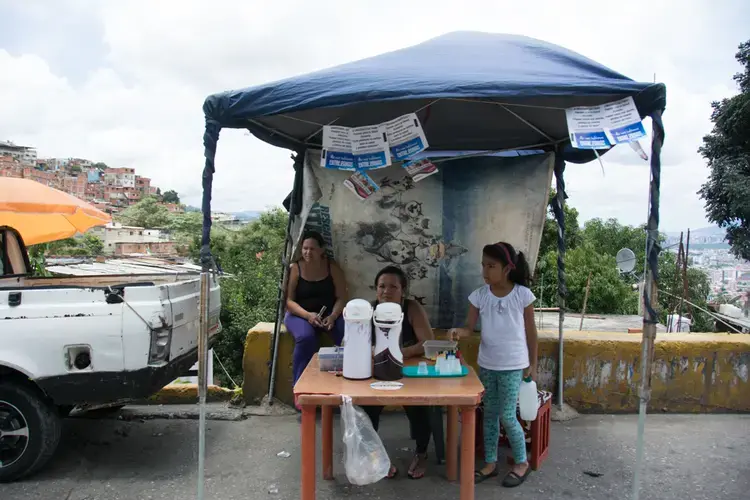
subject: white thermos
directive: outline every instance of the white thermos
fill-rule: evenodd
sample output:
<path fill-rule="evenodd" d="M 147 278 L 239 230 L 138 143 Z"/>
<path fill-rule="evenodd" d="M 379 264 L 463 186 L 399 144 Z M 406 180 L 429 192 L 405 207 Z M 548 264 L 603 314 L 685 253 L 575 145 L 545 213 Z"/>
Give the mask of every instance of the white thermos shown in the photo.
<path fill-rule="evenodd" d="M 400 305 L 395 303 L 381 303 L 376 308 L 374 313 L 373 322 L 375 329 L 374 372 L 374 377 L 379 380 L 400 380 L 403 376 L 403 356 L 400 346 L 400 341 L 403 318 L 403 313 Z"/>
<path fill-rule="evenodd" d="M 343 369 L 342 373 L 344 378 L 358 380 L 364 380 L 372 377 L 372 325 L 373 309 L 369 302 L 362 299 L 354 299 L 348 302 L 343 312 L 345 323 L 345 329 L 343 353 Z"/>

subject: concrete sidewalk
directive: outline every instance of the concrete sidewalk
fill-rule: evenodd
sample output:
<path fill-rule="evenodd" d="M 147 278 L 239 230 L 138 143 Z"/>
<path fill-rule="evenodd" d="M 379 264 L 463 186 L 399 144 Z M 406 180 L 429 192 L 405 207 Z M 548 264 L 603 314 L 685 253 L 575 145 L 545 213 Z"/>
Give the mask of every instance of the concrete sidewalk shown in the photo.
<path fill-rule="evenodd" d="M 24 482 L 0 485 L 1 500 L 184 500 L 196 498 L 198 421 L 190 420 L 135 420 L 67 419 L 59 452 L 47 468 L 38 475 Z M 747 499 L 750 488 L 750 415 L 651 415 L 647 424 L 646 471 L 641 498 L 658 500 Z M 553 423 L 551 457 L 518 489 L 508 490 L 491 481 L 477 487 L 477 499 L 495 498 L 504 500 L 595 499 L 630 499 L 637 420 L 635 416 L 589 416 L 568 423 Z M 295 416 L 251 417 L 241 421 L 209 421 L 207 435 L 207 500 L 299 499 L 299 426 Z M 459 486 L 443 480 L 444 468 L 431 464 L 428 478 L 418 481 L 408 480 L 403 472 L 410 458 L 407 421 L 402 414 L 384 415 L 381 428 L 387 448 L 402 472 L 398 480 L 381 482 L 365 488 L 348 485 L 341 462 L 340 429 L 335 428 L 335 481 L 318 481 L 318 499 L 407 497 L 416 500 L 458 499 Z M 276 456 L 284 450 L 292 455 L 287 458 Z"/>

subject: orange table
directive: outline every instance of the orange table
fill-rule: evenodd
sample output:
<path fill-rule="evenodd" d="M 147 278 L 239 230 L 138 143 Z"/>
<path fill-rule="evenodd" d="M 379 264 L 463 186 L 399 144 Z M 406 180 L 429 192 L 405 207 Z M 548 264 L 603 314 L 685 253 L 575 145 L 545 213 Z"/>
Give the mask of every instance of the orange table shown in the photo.
<path fill-rule="evenodd" d="M 333 479 L 333 417 L 332 408 L 341 404 L 341 395 L 349 395 L 355 405 L 416 406 L 448 406 L 446 460 L 447 478 L 452 481 L 458 480 L 458 412 L 462 411 L 461 426 L 461 455 L 460 500 L 474 500 L 476 407 L 480 402 L 484 389 L 475 372 L 470 366 L 468 376 L 455 378 L 405 378 L 400 381 L 404 384 L 401 389 L 393 391 L 374 390 L 369 386 L 374 380 L 354 381 L 319 370 L 317 353 L 294 387 L 295 400 L 302 410 L 301 439 L 301 500 L 314 500 L 316 495 L 315 461 L 316 447 L 316 407 L 322 406 L 322 458 L 324 479 Z"/>

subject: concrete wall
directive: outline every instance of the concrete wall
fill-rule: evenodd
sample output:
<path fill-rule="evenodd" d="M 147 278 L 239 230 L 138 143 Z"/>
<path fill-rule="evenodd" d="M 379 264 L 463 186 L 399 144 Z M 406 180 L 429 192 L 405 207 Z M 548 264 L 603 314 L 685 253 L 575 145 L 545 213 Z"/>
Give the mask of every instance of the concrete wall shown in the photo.
<path fill-rule="evenodd" d="M 651 410 L 689 413 L 712 412 L 750 412 L 750 335 L 694 334 L 662 334 L 657 339 L 653 368 Z M 564 352 L 565 401 L 581 412 L 637 412 L 640 363 L 640 334 L 605 332 L 565 332 Z M 273 324 L 261 322 L 249 331 L 246 341 L 244 359 L 244 395 L 249 404 L 255 403 L 266 394 L 270 367 L 269 361 Z M 544 389 L 556 392 L 558 343 L 556 333 L 540 331 L 539 349 L 538 384 Z M 291 366 L 293 339 L 283 330 L 279 345 L 279 358 L 275 393 L 277 398 L 287 403 L 292 403 L 292 375 Z M 460 347 L 466 359 L 476 368 L 479 337 L 463 340 Z M 321 345 L 331 345 L 325 337 Z M 437 337 L 443 333 L 436 330 Z"/>

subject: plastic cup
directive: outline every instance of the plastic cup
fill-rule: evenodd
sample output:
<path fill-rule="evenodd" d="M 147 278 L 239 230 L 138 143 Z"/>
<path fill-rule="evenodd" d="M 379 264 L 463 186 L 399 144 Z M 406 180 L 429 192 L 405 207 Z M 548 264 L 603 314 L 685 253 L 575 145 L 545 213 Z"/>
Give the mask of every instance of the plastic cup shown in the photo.
<path fill-rule="evenodd" d="M 418 367 L 417 374 L 420 375 L 427 375 L 428 373 L 427 363 L 425 362 L 419 362 Z"/>

